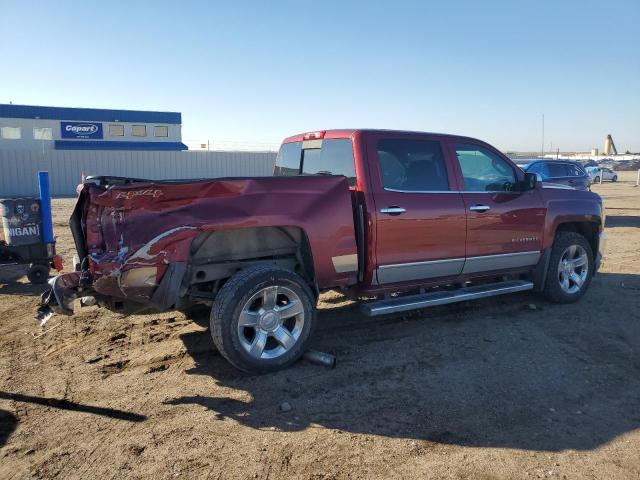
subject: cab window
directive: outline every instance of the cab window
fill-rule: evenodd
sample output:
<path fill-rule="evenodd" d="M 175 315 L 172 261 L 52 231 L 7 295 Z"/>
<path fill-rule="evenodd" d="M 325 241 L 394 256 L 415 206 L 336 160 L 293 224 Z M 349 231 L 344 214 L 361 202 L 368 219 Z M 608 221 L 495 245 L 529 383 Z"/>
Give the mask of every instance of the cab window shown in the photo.
<path fill-rule="evenodd" d="M 341 175 L 347 177 L 349 186 L 354 187 L 356 183 L 356 177 L 352 141 L 348 139 L 327 139 L 322 141 L 318 147 L 303 149 L 303 142 L 295 142 L 283 144 L 277 156 L 274 176 L 319 175 Z"/>
<path fill-rule="evenodd" d="M 328 139 L 322 141 L 321 148 L 304 149 L 302 159 L 302 175 L 342 175 L 346 177 L 350 186 L 356 186 L 356 177 L 354 163 L 353 147 L 351 139 Z"/>
<path fill-rule="evenodd" d="M 568 171 L 570 176 L 580 177 L 581 176 L 585 176 L 586 174 L 582 169 L 580 166 L 573 164 L 567 164 Z"/>
<path fill-rule="evenodd" d="M 407 139 L 380 139 L 377 144 L 377 150 L 384 189 L 407 192 L 433 192 L 449 190 L 449 183 L 443 154 L 439 141 Z"/>
<path fill-rule="evenodd" d="M 517 176 L 510 164 L 496 154 L 483 147 L 471 144 L 456 144 L 456 153 L 461 169 L 464 180 L 464 190 L 477 192 L 484 191 L 490 192 L 509 191 L 514 191 L 517 183 Z"/>
<path fill-rule="evenodd" d="M 564 177 L 568 176 L 568 171 L 567 166 L 566 164 L 558 163 L 550 163 L 549 166 L 550 177 L 553 178 L 557 178 Z"/>
<path fill-rule="evenodd" d="M 286 143 L 282 145 L 276 159 L 276 164 L 274 174 L 274 176 L 294 176 L 300 174 L 301 158 L 301 152 L 302 142 L 294 142 L 290 143 Z"/>
<path fill-rule="evenodd" d="M 533 164 L 529 169 L 528 167 L 527 172 L 539 174 L 543 179 L 549 178 L 549 171 L 546 163 L 542 162 L 540 162 Z"/>

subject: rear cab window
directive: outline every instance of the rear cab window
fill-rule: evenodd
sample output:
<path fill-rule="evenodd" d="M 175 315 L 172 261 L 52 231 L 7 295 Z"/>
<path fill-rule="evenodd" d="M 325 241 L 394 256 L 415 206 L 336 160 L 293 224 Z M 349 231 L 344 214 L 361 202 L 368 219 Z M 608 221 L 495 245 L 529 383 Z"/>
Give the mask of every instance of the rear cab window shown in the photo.
<path fill-rule="evenodd" d="M 346 177 L 350 187 L 356 187 L 356 179 L 352 139 L 337 139 L 327 139 L 286 143 L 282 145 L 277 157 L 274 176 L 314 176 L 341 175 Z"/>

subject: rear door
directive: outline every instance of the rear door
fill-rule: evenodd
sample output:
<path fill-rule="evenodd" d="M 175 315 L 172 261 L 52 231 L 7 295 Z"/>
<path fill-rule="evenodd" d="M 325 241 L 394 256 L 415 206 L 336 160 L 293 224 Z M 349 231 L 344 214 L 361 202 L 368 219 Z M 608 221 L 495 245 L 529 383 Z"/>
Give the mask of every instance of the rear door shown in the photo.
<path fill-rule="evenodd" d="M 537 263 L 541 250 L 545 213 L 538 189 L 525 192 L 517 191 L 517 183 L 523 179 L 524 173 L 497 151 L 485 144 L 466 140 L 462 142 L 449 142 L 449 152 L 455 157 L 467 219 L 466 259 L 462 273 L 469 274 L 529 266 Z"/>
<path fill-rule="evenodd" d="M 611 169 L 607 168 L 605 170 L 604 168 L 604 173 L 603 180 L 613 180 L 613 178 L 615 174 Z"/>
<path fill-rule="evenodd" d="M 439 136 L 403 134 L 373 133 L 367 137 L 366 146 L 369 159 L 371 183 L 376 211 L 376 247 L 377 267 L 374 279 L 379 284 L 414 282 L 441 277 L 454 277 L 460 274 L 464 264 L 466 228 L 466 217 L 461 193 L 455 187 L 454 173 L 444 153 Z"/>
<path fill-rule="evenodd" d="M 589 178 L 585 171 L 579 166 L 575 164 L 571 163 L 566 164 L 569 176 L 569 185 L 575 188 L 583 190 L 587 189 L 590 183 Z"/>

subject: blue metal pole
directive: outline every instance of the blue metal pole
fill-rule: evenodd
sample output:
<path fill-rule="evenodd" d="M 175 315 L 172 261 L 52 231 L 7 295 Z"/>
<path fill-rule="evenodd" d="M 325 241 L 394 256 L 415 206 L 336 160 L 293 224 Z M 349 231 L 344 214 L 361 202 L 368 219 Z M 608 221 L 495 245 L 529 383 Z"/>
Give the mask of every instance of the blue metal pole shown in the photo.
<path fill-rule="evenodd" d="M 42 220 L 42 226 L 43 240 L 45 244 L 50 244 L 54 243 L 53 229 L 49 183 L 49 175 L 47 171 L 38 172 L 39 183 L 40 201 Z"/>

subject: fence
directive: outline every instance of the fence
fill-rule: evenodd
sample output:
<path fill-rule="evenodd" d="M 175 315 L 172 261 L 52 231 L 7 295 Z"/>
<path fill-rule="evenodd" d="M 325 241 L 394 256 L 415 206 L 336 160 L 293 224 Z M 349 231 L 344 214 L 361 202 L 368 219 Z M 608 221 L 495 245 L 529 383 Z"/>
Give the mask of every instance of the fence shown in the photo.
<path fill-rule="evenodd" d="M 82 175 L 105 175 L 152 179 L 182 179 L 248 176 L 267 176 L 272 174 L 276 153 L 272 152 L 198 152 L 184 151 L 172 152 L 124 151 L 120 152 L 92 151 L 34 151 L 0 150 L 0 198 L 38 195 L 37 172 L 43 170 L 50 171 L 51 191 L 52 196 L 74 196 L 76 187 L 81 181 Z"/>

